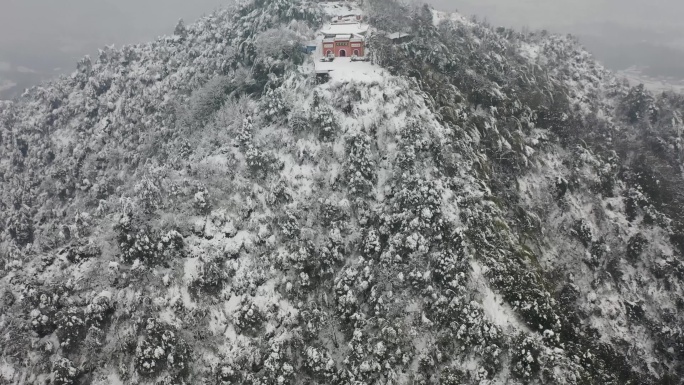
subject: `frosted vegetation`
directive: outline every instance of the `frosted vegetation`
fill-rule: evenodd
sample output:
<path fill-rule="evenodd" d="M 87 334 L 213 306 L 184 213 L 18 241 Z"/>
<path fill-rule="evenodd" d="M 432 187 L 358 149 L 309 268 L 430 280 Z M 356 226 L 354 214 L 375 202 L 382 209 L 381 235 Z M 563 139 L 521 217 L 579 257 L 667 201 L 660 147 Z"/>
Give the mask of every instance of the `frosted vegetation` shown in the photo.
<path fill-rule="evenodd" d="M 72 75 L 29 90 L 21 98 L 0 104 L 0 384 L 321 384 L 676 384 L 684 374 L 684 217 L 681 143 L 683 96 L 670 93 L 654 95 L 617 79 L 594 62 L 573 38 L 508 30 L 419 7 L 407 7 L 388 0 L 370 0 L 362 7 L 373 29 L 371 63 L 363 63 L 364 76 L 354 77 L 353 62 L 327 83 L 317 82 L 312 61 L 299 49 L 329 17 L 317 6 L 295 0 L 255 0 L 215 13 L 191 25 L 178 24 L 174 35 L 143 45 L 103 49 L 97 59 L 83 58 Z M 407 31 L 414 38 L 397 45 L 382 36 Z"/>

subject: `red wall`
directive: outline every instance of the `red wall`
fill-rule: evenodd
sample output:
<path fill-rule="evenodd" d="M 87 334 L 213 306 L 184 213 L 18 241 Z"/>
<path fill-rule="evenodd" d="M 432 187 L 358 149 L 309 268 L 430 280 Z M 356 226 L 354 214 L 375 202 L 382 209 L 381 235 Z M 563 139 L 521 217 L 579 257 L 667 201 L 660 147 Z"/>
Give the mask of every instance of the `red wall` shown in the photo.
<path fill-rule="evenodd" d="M 345 42 L 323 43 L 323 55 L 327 56 L 328 52 L 332 51 L 335 57 L 342 57 L 342 51 L 344 51 L 346 57 L 350 57 L 354 55 L 354 51 L 358 50 L 357 56 L 365 56 L 365 44 L 362 42 L 351 42 L 347 41 Z M 345 45 L 340 45 L 340 43 L 347 44 Z"/>
<path fill-rule="evenodd" d="M 350 49 L 351 55 L 349 56 L 353 55 L 355 50 L 359 50 L 357 56 L 365 56 L 365 44 L 362 42 L 351 42 L 350 45 Z"/>

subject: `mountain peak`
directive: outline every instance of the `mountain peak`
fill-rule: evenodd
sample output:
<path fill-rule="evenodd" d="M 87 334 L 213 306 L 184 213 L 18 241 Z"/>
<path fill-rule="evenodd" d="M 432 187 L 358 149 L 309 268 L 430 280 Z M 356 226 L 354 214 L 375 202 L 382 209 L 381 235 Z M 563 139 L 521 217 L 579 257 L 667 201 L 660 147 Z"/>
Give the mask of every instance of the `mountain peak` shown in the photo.
<path fill-rule="evenodd" d="M 459 16 L 389 0 L 311 3 L 294 0 L 256 0 L 219 11 L 148 44 L 103 49 L 96 60 L 82 59 L 73 75 L 29 90 L 22 98 L 0 104 L 0 288 L 1 382 L 71 384 L 85 383 L 330 384 L 508 384 L 521 383 L 586 384 L 675 383 L 682 373 L 682 257 L 684 242 L 680 94 L 651 95 L 644 87 L 631 88 L 601 67 L 572 38 L 491 27 Z"/>

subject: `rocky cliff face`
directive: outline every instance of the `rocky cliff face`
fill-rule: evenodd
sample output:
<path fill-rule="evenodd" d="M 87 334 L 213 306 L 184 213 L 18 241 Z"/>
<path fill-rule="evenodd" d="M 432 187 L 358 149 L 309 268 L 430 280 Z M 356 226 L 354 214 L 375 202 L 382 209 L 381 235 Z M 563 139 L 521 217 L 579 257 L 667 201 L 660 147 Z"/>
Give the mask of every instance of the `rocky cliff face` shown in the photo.
<path fill-rule="evenodd" d="M 375 31 L 370 41 L 373 63 L 342 63 L 325 84 L 316 79 L 313 60 L 301 53 L 299 42 L 311 40 L 331 9 L 291 0 L 249 2 L 212 15 L 150 44 L 103 50 L 97 60 L 82 59 L 73 75 L 27 91 L 20 99 L 0 105 L 0 347 L 0 383 L 106 384 L 129 383 L 289 384 L 514 384 L 676 384 L 682 375 L 684 354 L 682 282 L 684 242 L 681 138 L 683 97 L 675 94 L 651 95 L 641 87 L 630 88 L 605 71 L 571 38 L 498 29 L 454 15 L 377 0 L 362 5 Z M 411 40 L 397 45 L 382 36 L 399 31 L 411 33 Z"/>

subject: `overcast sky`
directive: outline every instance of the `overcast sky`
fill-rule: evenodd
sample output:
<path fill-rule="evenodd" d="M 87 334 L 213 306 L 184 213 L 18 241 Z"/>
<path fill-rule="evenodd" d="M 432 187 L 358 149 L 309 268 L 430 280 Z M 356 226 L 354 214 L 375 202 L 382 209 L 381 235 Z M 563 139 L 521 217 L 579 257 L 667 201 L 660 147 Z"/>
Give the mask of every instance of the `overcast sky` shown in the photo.
<path fill-rule="evenodd" d="M 684 9 L 684 3 L 680 0 L 431 0 L 436 5 L 444 8 L 457 9 L 465 13 L 473 13 L 485 15 L 495 23 L 508 24 L 538 28 L 544 28 L 552 26 L 572 26 L 577 24 L 594 23 L 617 23 L 634 26 L 645 26 L 650 28 L 673 27 L 681 28 L 681 20 Z"/>
<path fill-rule="evenodd" d="M 135 43 L 149 40 L 159 35 L 172 32 L 176 22 L 180 18 L 191 21 L 219 7 L 225 1 L 219 0 L 0 0 L 0 58 L 10 62 L 22 53 L 28 55 L 39 55 L 50 61 L 49 55 L 59 52 L 74 59 L 78 59 L 95 47 L 111 44 Z"/>
<path fill-rule="evenodd" d="M 596 58 L 610 69 L 622 71 L 632 67 L 637 67 L 639 72 L 629 71 L 632 75 L 638 73 L 652 77 L 667 78 L 669 83 L 681 83 L 684 75 L 684 1 L 680 0 L 429 0 L 435 7 L 458 11 L 470 15 L 477 15 L 495 25 L 513 26 L 519 28 L 546 29 L 556 33 L 571 33 L 578 36 L 585 46 Z M 650 81 L 640 76 L 636 78 L 630 75 L 629 77 L 638 81 Z"/>
<path fill-rule="evenodd" d="M 17 89 L 30 85 L 40 78 L 49 78 L 59 73 L 72 71 L 76 61 L 86 54 L 95 54 L 98 47 L 106 45 L 144 42 L 163 34 L 171 33 L 178 19 L 182 18 L 189 22 L 220 7 L 227 0 L 0 0 L 0 92 L 15 82 Z M 457 10 L 468 15 L 476 14 L 494 24 L 517 27 L 542 28 L 561 33 L 571 32 L 580 36 L 590 50 L 611 68 L 620 69 L 633 64 L 651 68 L 652 72 L 684 78 L 684 49 L 684 23 L 680 22 L 684 14 L 684 0 L 427 0 L 437 8 L 447 10 Z"/>

